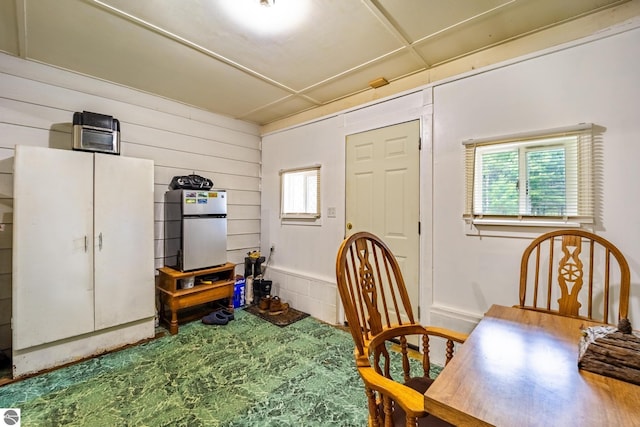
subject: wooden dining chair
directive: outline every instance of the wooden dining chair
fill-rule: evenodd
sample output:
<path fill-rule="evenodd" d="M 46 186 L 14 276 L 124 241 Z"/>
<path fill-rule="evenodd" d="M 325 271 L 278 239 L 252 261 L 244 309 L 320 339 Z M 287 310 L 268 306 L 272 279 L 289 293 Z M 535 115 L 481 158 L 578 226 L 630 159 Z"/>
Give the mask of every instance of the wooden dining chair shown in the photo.
<path fill-rule="evenodd" d="M 371 233 L 359 232 L 345 239 L 339 249 L 336 262 L 337 283 L 349 328 L 355 344 L 354 354 L 358 371 L 364 383 L 368 404 L 370 426 L 450 426 L 446 422 L 428 413 L 425 408 L 423 394 L 433 381 L 429 376 L 430 364 L 429 350 L 431 337 L 440 337 L 446 344 L 443 351 L 446 362 L 452 359 L 456 343 L 463 343 L 467 335 L 440 328 L 423 326 L 415 319 L 398 262 L 384 242 Z M 421 354 L 410 347 L 413 341 L 421 344 Z"/>
<path fill-rule="evenodd" d="M 628 263 L 619 249 L 609 241 L 595 234 L 579 229 L 553 231 L 539 236 L 524 251 L 521 261 L 519 297 L 519 307 L 605 323 L 617 324 L 620 319 L 628 317 L 630 285 L 630 273 Z M 617 317 L 611 312 L 617 312 Z"/>

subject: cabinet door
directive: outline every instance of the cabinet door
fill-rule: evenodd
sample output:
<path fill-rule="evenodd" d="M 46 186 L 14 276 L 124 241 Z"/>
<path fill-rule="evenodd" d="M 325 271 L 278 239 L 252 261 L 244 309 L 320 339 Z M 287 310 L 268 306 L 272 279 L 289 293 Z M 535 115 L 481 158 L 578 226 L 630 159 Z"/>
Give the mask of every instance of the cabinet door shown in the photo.
<path fill-rule="evenodd" d="M 94 327 L 93 260 L 92 236 L 93 216 L 93 154 L 29 146 L 17 146 L 14 162 L 13 292 L 13 349 L 18 350 L 93 331 Z"/>
<path fill-rule="evenodd" d="M 95 155 L 95 164 L 95 326 L 97 330 L 154 316 L 155 312 L 154 233 L 153 162 L 149 160 L 106 155 Z"/>

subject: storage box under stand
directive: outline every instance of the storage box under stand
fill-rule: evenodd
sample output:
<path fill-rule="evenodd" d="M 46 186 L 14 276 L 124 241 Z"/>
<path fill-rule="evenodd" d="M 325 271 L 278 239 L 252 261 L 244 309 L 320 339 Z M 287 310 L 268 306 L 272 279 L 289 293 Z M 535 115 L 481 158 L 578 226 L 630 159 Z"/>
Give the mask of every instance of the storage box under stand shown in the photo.
<path fill-rule="evenodd" d="M 234 288 L 233 304 L 234 308 L 243 307 L 246 303 L 246 283 L 245 279 L 241 276 L 236 276 Z"/>

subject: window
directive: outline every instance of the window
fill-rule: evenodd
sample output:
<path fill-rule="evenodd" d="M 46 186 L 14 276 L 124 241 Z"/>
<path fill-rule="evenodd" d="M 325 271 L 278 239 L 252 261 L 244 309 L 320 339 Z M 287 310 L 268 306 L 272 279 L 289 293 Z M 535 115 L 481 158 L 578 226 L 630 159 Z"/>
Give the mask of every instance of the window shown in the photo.
<path fill-rule="evenodd" d="M 582 124 L 572 127 L 491 139 L 465 141 L 466 196 L 465 219 L 476 224 L 488 224 L 511 223 L 516 219 L 520 225 L 546 225 L 554 221 L 581 223 L 593 223 L 592 148 L 592 124 Z"/>
<path fill-rule="evenodd" d="M 315 219 L 320 217 L 320 166 L 314 166 L 312 167 L 280 171 L 281 181 L 281 219 Z"/>

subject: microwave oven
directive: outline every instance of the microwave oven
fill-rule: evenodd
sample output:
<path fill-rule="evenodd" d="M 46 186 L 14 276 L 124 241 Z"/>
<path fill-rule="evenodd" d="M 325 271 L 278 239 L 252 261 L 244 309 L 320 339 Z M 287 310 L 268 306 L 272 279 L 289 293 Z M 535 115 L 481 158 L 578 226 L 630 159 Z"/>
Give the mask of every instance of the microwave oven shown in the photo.
<path fill-rule="evenodd" d="M 75 112 L 73 116 L 73 149 L 76 150 L 106 153 L 120 155 L 120 122 L 112 116 L 84 111 L 82 112 Z"/>

